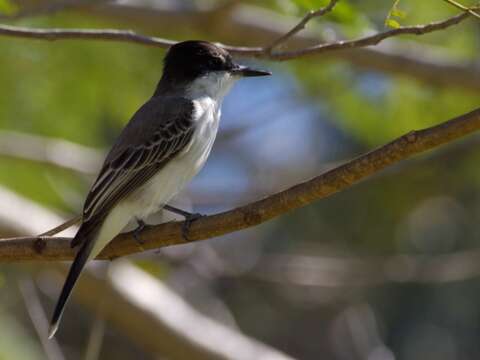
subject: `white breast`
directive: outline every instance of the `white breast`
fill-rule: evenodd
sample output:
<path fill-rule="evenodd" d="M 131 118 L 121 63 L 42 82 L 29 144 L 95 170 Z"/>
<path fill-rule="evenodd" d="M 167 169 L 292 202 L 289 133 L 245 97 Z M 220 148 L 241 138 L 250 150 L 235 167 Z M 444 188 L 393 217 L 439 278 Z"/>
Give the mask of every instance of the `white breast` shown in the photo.
<path fill-rule="evenodd" d="M 178 155 L 174 158 L 138 191 L 131 195 L 135 197 L 134 201 L 128 201 L 129 206 L 134 206 L 133 213 L 135 213 L 137 218 L 143 219 L 147 217 L 151 214 L 160 210 L 162 206 L 170 201 L 201 169 L 204 165 L 210 153 L 217 133 L 221 111 L 219 104 L 209 97 L 194 100 L 195 108 L 194 118 L 196 122 L 195 129 L 190 144 Z"/>
<path fill-rule="evenodd" d="M 227 72 L 212 72 L 194 81 L 187 92 L 186 97 L 193 101 L 195 108 L 193 119 L 195 123 L 195 129 L 191 143 L 178 155 L 173 159 L 139 190 L 134 195 L 134 201 L 127 201 L 128 207 L 132 206 L 131 211 L 138 218 L 144 218 L 157 211 L 181 190 L 203 167 L 209 155 L 217 133 L 221 112 L 220 107 L 224 97 L 237 78 L 233 77 Z"/>

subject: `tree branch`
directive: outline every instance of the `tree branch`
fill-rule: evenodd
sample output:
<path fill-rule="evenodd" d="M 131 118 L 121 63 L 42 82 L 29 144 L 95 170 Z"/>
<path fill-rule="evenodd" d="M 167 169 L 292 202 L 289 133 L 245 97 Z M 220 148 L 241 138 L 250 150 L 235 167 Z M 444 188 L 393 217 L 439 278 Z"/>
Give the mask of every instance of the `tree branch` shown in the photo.
<path fill-rule="evenodd" d="M 257 225 L 288 212 L 347 189 L 353 185 L 391 165 L 395 164 L 414 155 L 434 148 L 480 130 L 480 108 L 435 126 L 418 131 L 412 131 L 381 147 L 346 163 L 310 180 L 256 202 L 225 212 L 201 218 L 191 225 L 189 233 L 190 242 L 215 237 Z M 75 255 L 68 242 L 69 238 L 35 237 L 8 238 L 0 241 L 0 261 L 8 262 L 40 260 L 69 260 Z M 182 237 L 181 222 L 171 222 L 154 226 L 149 226 L 141 233 L 142 245 L 135 241 L 131 233 L 120 234 L 100 253 L 99 259 L 110 259 L 160 247 L 184 243 L 188 242 Z"/>
<path fill-rule="evenodd" d="M 313 54 L 317 55 L 324 52 L 344 49 L 359 48 L 375 45 L 388 38 L 406 34 L 415 35 L 421 35 L 445 29 L 458 24 L 469 17 L 469 13 L 465 12 L 441 21 L 433 22 L 425 25 L 407 26 L 389 30 L 372 35 L 353 40 L 343 40 L 330 43 L 316 45 L 293 51 L 286 51 L 269 54 L 271 59 L 280 60 L 287 60 Z"/>
<path fill-rule="evenodd" d="M 342 40 L 308 47 L 293 51 L 288 51 L 270 52 L 269 47 L 265 48 L 259 47 L 248 47 L 234 46 L 219 44 L 230 52 L 235 54 L 254 57 L 264 59 L 281 61 L 293 59 L 309 55 L 317 55 L 329 51 L 335 51 L 345 49 L 360 48 L 375 45 L 388 38 L 406 34 L 421 35 L 432 32 L 446 29 L 450 27 L 458 24 L 471 16 L 466 12 L 457 15 L 444 20 L 430 23 L 425 25 L 408 26 L 382 32 L 353 40 Z M 173 45 L 175 41 L 167 39 L 142 35 L 130 30 L 101 29 L 48 29 L 30 28 L 6 25 L 0 25 L 0 36 L 7 36 L 50 41 L 63 40 L 97 40 L 125 42 L 165 48 Z"/>
<path fill-rule="evenodd" d="M 42 40 L 54 41 L 59 40 L 99 40 L 125 42 L 166 48 L 176 43 L 175 41 L 138 34 L 133 31 L 129 30 L 103 29 L 63 29 L 57 28 L 49 29 L 31 28 L 18 26 L 14 26 L 2 24 L 0 27 L 0 35 L 5 36 Z"/>
<path fill-rule="evenodd" d="M 108 281 L 88 265 L 77 285 L 73 300 L 101 314 L 138 346 L 148 352 L 160 354 L 169 359 L 273 359 L 290 360 L 291 357 L 236 330 L 228 327 L 198 312 L 155 277 L 138 269 L 127 261 L 120 261 L 110 266 L 107 273 Z M 10 223 L 14 233 L 19 234 L 26 232 L 37 233 L 63 220 L 58 216 L 27 199 L 0 187 L 0 220 Z M 49 269 L 40 274 L 38 267 L 24 267 L 38 276 L 38 283 L 49 298 L 52 293 L 51 282 L 55 282 L 60 288 L 65 276 L 60 277 Z M 46 340 L 48 321 L 44 317 L 38 324 L 39 337 Z M 62 263 L 55 267 L 65 274 L 69 268 Z M 26 293 L 25 300 L 33 300 Z M 48 344 L 52 344 L 52 340 L 47 340 Z M 133 283 L 140 286 L 129 286 Z M 31 221 L 40 219 L 43 221 Z"/>
<path fill-rule="evenodd" d="M 210 11 L 187 11 L 163 4 L 147 2 L 140 0 L 124 0 L 121 5 L 110 4 L 106 6 L 89 8 L 85 15 L 100 17 L 109 21 L 120 21 L 136 26 L 152 29 L 159 33 L 170 34 L 180 23 L 191 32 L 200 33 L 204 37 L 227 43 L 246 44 L 267 44 L 284 34 L 296 24 L 299 20 L 276 12 L 243 3 L 237 5 L 228 18 L 212 16 Z M 312 57 L 316 61 L 333 59 L 344 61 L 360 68 L 412 77 L 416 80 L 439 86 L 445 86 L 480 91 L 480 73 L 473 61 L 461 61 L 452 57 L 446 50 L 439 53 L 438 48 L 434 48 L 424 43 L 420 44 L 404 41 L 396 41 L 392 39 L 389 43 L 381 46 L 326 52 L 320 57 Z M 291 38 L 289 44 L 297 49 L 303 48 L 327 41 L 316 31 L 304 31 Z"/>
<path fill-rule="evenodd" d="M 214 39 L 225 43 L 256 44 L 269 44 L 287 32 L 298 23 L 298 19 L 256 6 L 232 0 L 236 6 L 231 6 L 226 16 L 218 16 L 219 9 L 179 8 L 169 2 L 156 2 L 137 0 L 125 0 L 120 3 L 110 2 L 101 6 L 92 6 L 76 8 L 80 15 L 105 19 L 110 22 L 116 21 L 140 28 L 146 28 L 157 33 L 170 34 L 180 24 L 189 33 L 197 33 L 204 38 Z M 419 45 L 412 42 L 391 40 L 388 44 L 373 47 L 357 48 L 323 52 L 321 57 L 313 57 L 316 62 L 333 58 L 341 60 L 360 68 L 412 77 L 417 80 L 438 86 L 456 87 L 480 92 L 480 72 L 472 61 L 463 61 L 453 58 L 446 51 L 439 54 L 438 49 L 425 44 Z M 312 31 L 304 31 L 295 35 L 289 40 L 289 44 L 297 49 L 305 48 L 323 41 L 320 33 Z M 262 47 L 254 47 L 258 54 L 262 55 Z M 238 54 L 248 56 L 248 53 Z"/>

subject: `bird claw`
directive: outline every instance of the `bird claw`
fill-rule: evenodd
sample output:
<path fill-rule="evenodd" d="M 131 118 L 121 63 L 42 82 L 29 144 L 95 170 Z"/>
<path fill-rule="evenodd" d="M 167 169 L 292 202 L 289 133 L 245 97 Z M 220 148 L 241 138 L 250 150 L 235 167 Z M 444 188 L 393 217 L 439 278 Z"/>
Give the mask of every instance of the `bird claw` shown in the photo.
<path fill-rule="evenodd" d="M 191 213 L 187 215 L 185 215 L 185 219 L 182 225 L 182 236 L 185 241 L 191 241 L 188 237 L 188 235 L 189 229 L 192 223 L 200 218 L 205 216 L 205 215 L 198 213 Z"/>
<path fill-rule="evenodd" d="M 137 243 L 142 247 L 145 242 L 140 238 L 140 234 L 146 226 L 145 222 L 142 220 L 137 219 L 137 224 L 138 226 L 134 229 L 133 234 L 133 236 Z"/>

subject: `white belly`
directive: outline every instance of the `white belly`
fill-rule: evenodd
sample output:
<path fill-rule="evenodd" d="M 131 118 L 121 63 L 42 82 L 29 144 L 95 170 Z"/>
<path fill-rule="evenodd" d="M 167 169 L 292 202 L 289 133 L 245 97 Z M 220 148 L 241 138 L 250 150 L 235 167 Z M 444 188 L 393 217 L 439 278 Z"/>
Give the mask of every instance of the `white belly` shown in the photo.
<path fill-rule="evenodd" d="M 132 212 L 138 219 L 144 219 L 153 213 L 157 212 L 180 191 L 184 188 L 201 169 L 204 165 L 209 155 L 217 133 L 220 115 L 220 110 L 215 102 L 209 98 L 196 101 L 196 127 L 190 144 L 178 155 L 174 158 L 151 179 L 137 191 L 132 194 L 125 202 L 126 206 L 131 207 Z"/>
<path fill-rule="evenodd" d="M 116 205 L 107 216 L 96 240 L 89 259 L 93 259 L 105 246 L 117 234 L 133 219 L 145 219 L 151 214 L 157 212 L 189 182 L 201 169 L 205 163 L 211 150 L 218 129 L 220 114 L 219 103 L 207 97 L 194 100 L 196 110 L 195 117 L 196 121 L 195 130 L 190 144 L 179 154 L 169 162 L 160 171 L 141 187 Z"/>

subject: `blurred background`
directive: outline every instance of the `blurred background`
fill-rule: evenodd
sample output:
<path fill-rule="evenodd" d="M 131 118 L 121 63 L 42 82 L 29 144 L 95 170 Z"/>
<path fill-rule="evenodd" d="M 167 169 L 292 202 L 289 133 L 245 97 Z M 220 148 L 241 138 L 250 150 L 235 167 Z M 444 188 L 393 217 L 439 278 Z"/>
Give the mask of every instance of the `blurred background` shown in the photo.
<path fill-rule="evenodd" d="M 55 341 L 45 341 L 47 323 L 69 264 L 28 263 L 0 264 L 0 359 L 310 359 L 429 360 L 479 359 L 480 355 L 480 264 L 479 235 L 480 204 L 479 137 L 475 135 L 397 165 L 341 193 L 248 230 L 193 244 L 166 248 L 114 261 L 92 263 L 73 295 Z M 280 62 L 240 60 L 272 71 L 275 76 L 241 81 L 224 101 L 221 128 L 211 156 L 203 171 L 172 204 L 208 215 L 264 197 L 310 178 L 409 131 L 439 123 L 476 108 L 480 93 L 479 20 L 471 19 L 459 25 L 427 35 L 397 37 L 375 46 Z M 135 44 L 76 40 L 51 42 L 2 37 L 0 41 L 0 237 L 37 234 L 79 214 L 86 194 L 107 149 L 134 112 L 150 97 L 161 74 L 164 50 Z M 192 0 L 188 1 L 160 0 L 83 1 L 79 0 L 0 0 L 0 23 L 32 27 L 105 28 L 128 29 L 173 40 L 204 39 L 236 45 L 264 46 L 294 26 L 307 11 L 328 4 L 325 0 Z M 341 0 L 331 14 L 313 21 L 283 48 L 294 49 L 321 42 L 356 37 L 387 30 L 389 26 L 422 24 L 452 16 L 460 10 L 438 0 L 401 0 L 392 14 L 393 0 Z M 152 219 L 151 224 L 170 219 L 162 215 Z"/>

